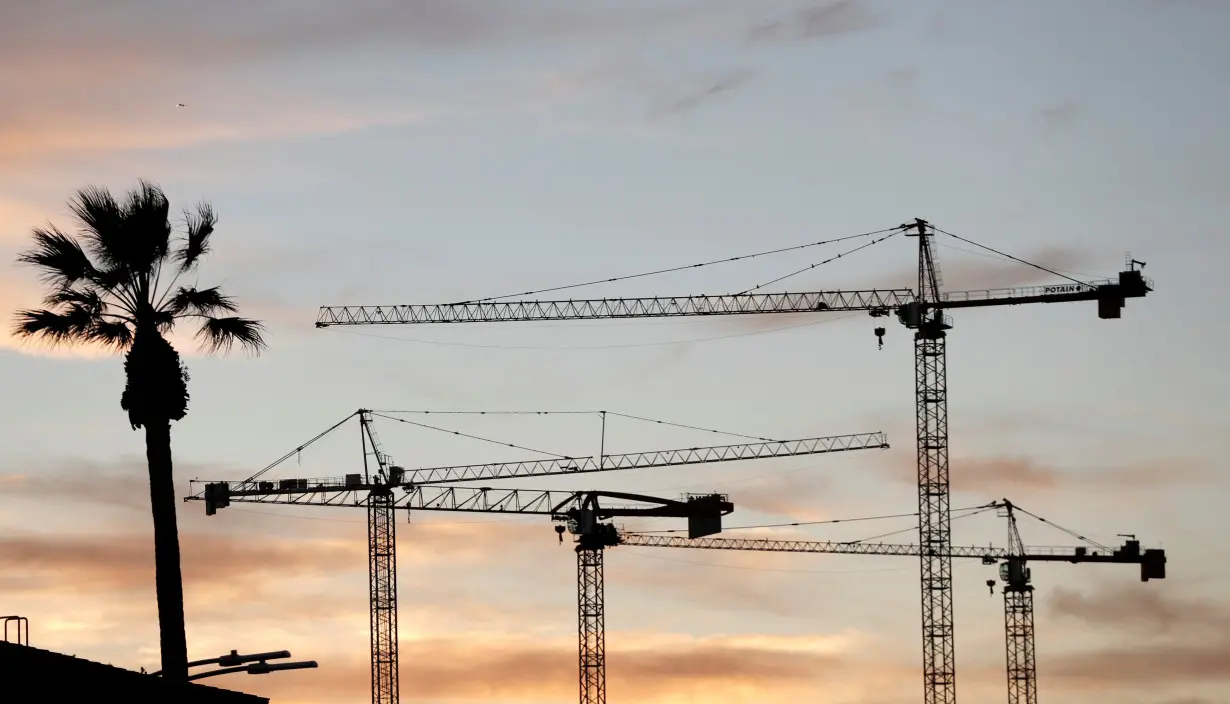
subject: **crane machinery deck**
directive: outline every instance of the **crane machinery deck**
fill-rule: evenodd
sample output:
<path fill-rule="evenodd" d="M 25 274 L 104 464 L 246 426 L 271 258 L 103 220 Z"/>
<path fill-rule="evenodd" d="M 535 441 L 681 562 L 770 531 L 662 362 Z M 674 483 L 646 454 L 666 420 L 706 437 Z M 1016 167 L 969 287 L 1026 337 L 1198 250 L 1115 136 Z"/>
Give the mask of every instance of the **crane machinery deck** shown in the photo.
<path fill-rule="evenodd" d="M 895 314 L 899 322 L 914 333 L 919 544 L 932 548 L 919 556 L 924 704 L 956 704 L 956 684 L 951 560 L 947 549 L 950 538 L 946 340 L 954 322 L 944 311 L 963 308 L 1085 301 L 1095 301 L 1099 319 L 1119 319 L 1127 298 L 1144 297 L 1154 286 L 1143 274 L 1144 263 L 1128 257 L 1127 268 L 1114 279 L 1084 281 L 1032 264 L 1066 282 L 1032 287 L 944 293 L 932 241 L 939 233 L 1021 263 L 1029 263 L 936 227 L 921 218 L 895 227 L 787 249 L 796 249 L 860 237 L 880 237 L 821 263 L 827 263 L 902 233 L 918 240 L 916 288 L 788 293 L 754 293 L 750 290 L 731 295 L 695 295 L 667 297 L 505 301 L 505 296 L 438 305 L 324 306 L 319 309 L 316 327 L 386 324 L 426 324 L 577 320 L 864 311 L 877 318 Z M 645 273 L 527 292 L 524 296 L 640 277 Z M 776 250 L 648 273 L 665 273 L 765 255 L 786 250 Z M 882 348 L 886 328 L 879 326 L 873 330 Z M 793 273 L 812 270 L 817 263 Z"/>
<path fill-rule="evenodd" d="M 880 432 L 731 445 L 579 457 L 560 456 L 551 459 L 448 466 L 407 470 L 394 464 L 384 450 L 372 423 L 377 413 L 362 408 L 252 476 L 242 481 L 191 481 L 195 488 L 184 501 L 204 501 L 206 514 L 212 516 L 233 502 L 353 507 L 367 509 L 371 652 L 371 688 L 373 704 L 397 704 L 399 699 L 396 544 L 394 510 L 534 514 L 567 518 L 572 508 L 583 506 L 592 513 L 598 496 L 630 496 L 609 493 L 455 486 L 468 482 L 536 476 L 572 475 L 655 467 L 679 466 L 889 448 L 886 436 Z M 264 474 L 357 416 L 363 448 L 363 472 L 328 478 L 285 478 L 274 481 L 262 479 Z M 658 509 L 676 506 L 676 502 L 652 499 Z"/>

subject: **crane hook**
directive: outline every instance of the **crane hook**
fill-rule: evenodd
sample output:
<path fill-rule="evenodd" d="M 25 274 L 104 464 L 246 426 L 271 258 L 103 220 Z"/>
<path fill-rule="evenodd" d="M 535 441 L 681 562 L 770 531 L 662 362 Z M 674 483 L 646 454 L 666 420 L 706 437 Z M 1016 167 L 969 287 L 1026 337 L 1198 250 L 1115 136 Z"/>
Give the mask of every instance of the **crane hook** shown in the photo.
<path fill-rule="evenodd" d="M 874 333 L 877 337 L 878 341 L 878 349 L 882 350 L 884 342 L 883 338 L 887 330 L 883 327 L 877 327 L 874 329 Z"/>
<path fill-rule="evenodd" d="M 989 579 L 985 582 L 989 589 L 989 593 L 994 596 L 994 588 L 996 583 L 994 579 Z"/>
<path fill-rule="evenodd" d="M 566 529 L 563 525 L 557 525 L 553 527 L 557 534 L 560 544 L 564 543 L 563 542 L 563 535 Z"/>

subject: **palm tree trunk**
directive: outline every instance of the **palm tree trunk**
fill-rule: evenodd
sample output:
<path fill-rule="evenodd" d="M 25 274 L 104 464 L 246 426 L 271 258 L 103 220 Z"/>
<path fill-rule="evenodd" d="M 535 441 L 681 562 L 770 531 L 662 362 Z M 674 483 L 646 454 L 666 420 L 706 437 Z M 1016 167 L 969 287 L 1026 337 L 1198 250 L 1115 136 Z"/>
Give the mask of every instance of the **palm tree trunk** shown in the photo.
<path fill-rule="evenodd" d="M 170 437 L 170 421 L 165 419 L 146 422 L 145 435 L 155 542 L 155 569 L 157 602 L 159 619 L 162 679 L 166 680 L 185 681 L 188 673 L 182 581 L 176 512 L 177 499 L 175 494 Z"/>

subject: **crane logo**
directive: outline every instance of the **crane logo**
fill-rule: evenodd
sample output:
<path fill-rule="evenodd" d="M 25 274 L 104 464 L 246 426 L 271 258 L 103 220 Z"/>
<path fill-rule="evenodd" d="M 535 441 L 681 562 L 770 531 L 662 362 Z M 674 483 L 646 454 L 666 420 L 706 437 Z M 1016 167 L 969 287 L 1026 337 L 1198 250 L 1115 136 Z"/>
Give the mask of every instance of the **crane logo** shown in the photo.
<path fill-rule="evenodd" d="M 1053 285 L 1044 287 L 1044 294 L 1072 293 L 1076 293 L 1091 290 L 1093 287 L 1086 284 L 1067 284 L 1065 285 Z"/>

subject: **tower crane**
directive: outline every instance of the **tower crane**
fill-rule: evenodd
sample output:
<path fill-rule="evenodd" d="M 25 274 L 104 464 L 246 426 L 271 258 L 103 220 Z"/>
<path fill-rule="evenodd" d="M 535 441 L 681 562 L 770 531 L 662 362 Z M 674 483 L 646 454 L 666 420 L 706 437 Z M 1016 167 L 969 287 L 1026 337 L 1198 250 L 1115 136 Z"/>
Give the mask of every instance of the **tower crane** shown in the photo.
<path fill-rule="evenodd" d="M 685 495 L 679 502 L 633 495 L 605 494 L 621 498 L 637 498 L 644 502 L 658 502 L 658 506 L 644 507 L 606 508 L 599 506 L 599 496 L 586 497 L 566 518 L 567 526 L 557 524 L 555 528 L 560 537 L 567 530 L 578 536 L 576 549 L 577 563 L 579 684 L 579 701 L 583 704 L 606 704 L 605 612 L 603 560 L 604 549 L 618 543 L 618 533 L 613 525 L 601 521 L 617 517 L 687 517 L 689 538 L 700 538 L 720 532 L 722 516 L 734 510 L 726 494 L 701 494 Z"/>
<path fill-rule="evenodd" d="M 536 514 L 566 516 L 565 506 L 582 505 L 595 509 L 586 499 L 618 494 L 474 488 L 452 484 L 486 480 L 613 471 L 888 448 L 886 436 L 880 432 L 757 443 L 581 457 L 426 468 L 408 470 L 395 464 L 383 450 L 373 423 L 373 411 L 362 408 L 244 481 L 192 481 L 193 489 L 184 501 L 204 501 L 207 516 L 235 502 L 250 503 L 363 507 L 367 509 L 371 650 L 373 704 L 396 704 L 399 700 L 395 510 Z M 261 475 L 358 416 L 363 450 L 363 472 L 333 478 L 262 480 Z"/>
<path fill-rule="evenodd" d="M 1014 513 L 1020 509 L 1007 499 L 991 503 L 1008 522 L 1009 548 L 958 546 L 946 546 L 947 557 L 980 559 L 986 565 L 999 564 L 999 575 L 1003 582 L 1008 704 L 1037 704 L 1033 588 L 1027 562 L 1037 561 L 1074 563 L 1135 564 L 1140 566 L 1140 581 L 1166 578 L 1166 558 L 1164 549 L 1142 548 L 1135 536 L 1128 536 L 1121 547 L 1112 549 L 1100 545 L 1071 547 L 1026 547 L 1021 540 Z M 934 551 L 915 544 L 757 539 L 706 538 L 700 539 L 622 532 L 609 525 L 597 532 L 602 534 L 605 547 L 632 546 L 744 551 L 867 555 L 926 556 Z M 582 535 L 578 540 L 578 555 L 581 550 Z M 995 579 L 986 583 L 993 591 Z M 556 525 L 556 531 L 562 534 L 563 526 Z"/>
<path fill-rule="evenodd" d="M 665 297 L 562 300 L 504 300 L 507 296 L 440 305 L 321 306 L 315 326 L 582 320 L 786 313 L 864 311 L 877 318 L 895 312 L 898 322 L 914 332 L 919 543 L 933 548 L 920 555 L 924 704 L 956 704 L 955 661 L 951 573 L 947 409 L 946 338 L 953 321 L 944 311 L 961 308 L 1084 301 L 1096 301 L 1099 319 L 1119 319 L 1127 298 L 1144 297 L 1154 286 L 1142 273 L 1144 263 L 1131 258 L 1116 278 L 1085 283 L 1040 267 L 1035 267 L 1069 280 L 1065 283 L 1031 287 L 944 293 L 932 241 L 940 233 L 1006 257 L 1002 252 L 938 229 L 920 218 L 908 223 L 860 236 L 883 235 L 845 254 L 900 234 L 918 238 L 917 288 L 786 293 L 751 293 Z M 526 296 L 572 288 L 564 286 L 521 294 Z M 873 329 L 882 347 L 885 327 Z M 630 275 L 588 283 L 602 283 L 636 277 Z M 675 271 L 719 262 L 663 270 Z"/>

